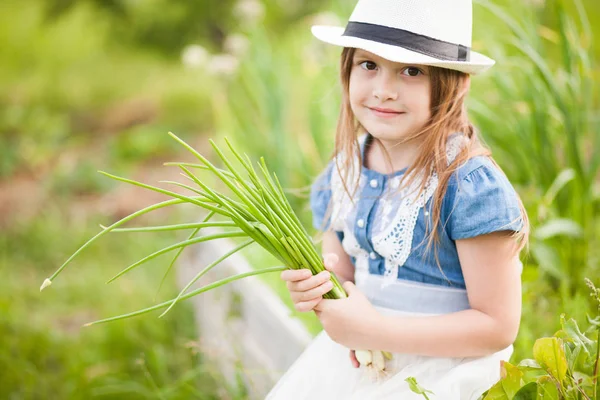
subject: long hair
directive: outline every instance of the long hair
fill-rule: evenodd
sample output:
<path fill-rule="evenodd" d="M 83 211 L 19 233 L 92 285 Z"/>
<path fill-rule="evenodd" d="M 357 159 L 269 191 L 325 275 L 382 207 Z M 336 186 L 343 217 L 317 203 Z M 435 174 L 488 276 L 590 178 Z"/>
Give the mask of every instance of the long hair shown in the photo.
<path fill-rule="evenodd" d="M 432 197 L 431 214 L 431 222 L 427 223 L 426 232 L 427 248 L 436 247 L 439 242 L 439 229 L 445 225 L 441 215 L 442 204 L 451 178 L 458 168 L 471 158 L 482 155 L 489 157 L 496 168 L 501 169 L 491 156 L 491 151 L 483 145 L 476 130 L 468 118 L 465 102 L 468 93 L 467 74 L 459 71 L 429 66 L 431 89 L 431 117 L 422 129 L 408 137 L 404 141 L 420 138 L 422 144 L 417 158 L 404 174 L 399 190 L 413 184 L 415 179 L 421 179 L 419 183 L 419 195 L 425 188 L 428 176 L 435 172 L 438 177 L 438 185 Z M 366 132 L 352 113 L 349 97 L 349 86 L 355 48 L 344 48 L 341 55 L 340 76 L 342 91 L 342 102 L 336 130 L 335 147 L 331 159 L 342 153 L 343 165 L 335 164 L 345 189 L 352 200 L 358 187 L 359 171 L 353 171 L 355 164 L 353 160 L 359 159 L 359 166 L 364 165 L 358 140 L 359 135 Z M 453 161 L 449 162 L 446 152 L 446 143 L 449 135 L 455 132 L 461 132 L 466 138 L 466 144 Z M 528 243 L 529 223 L 522 201 L 518 199 L 523 224 L 522 229 L 513 235 L 519 244 L 518 252 Z M 357 180 L 349 185 L 355 189 L 350 193 L 347 180 L 349 176 L 355 176 Z M 392 165 L 389 155 L 385 152 L 387 164 Z M 439 266 L 437 251 L 433 251 Z M 331 203 L 326 214 L 330 215 Z"/>

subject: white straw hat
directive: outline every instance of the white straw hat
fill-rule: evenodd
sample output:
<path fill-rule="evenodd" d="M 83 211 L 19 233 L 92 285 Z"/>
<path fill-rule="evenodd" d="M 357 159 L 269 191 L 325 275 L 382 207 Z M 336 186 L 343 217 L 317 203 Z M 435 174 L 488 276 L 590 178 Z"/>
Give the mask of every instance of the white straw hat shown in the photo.
<path fill-rule="evenodd" d="M 345 28 L 332 26 L 313 26 L 311 30 L 314 36 L 325 42 L 339 46 L 363 49 L 391 61 L 412 64 L 430 65 L 460 71 L 471 74 L 479 74 L 493 65 L 495 61 L 470 49 L 472 32 L 472 0 L 359 0 Z"/>

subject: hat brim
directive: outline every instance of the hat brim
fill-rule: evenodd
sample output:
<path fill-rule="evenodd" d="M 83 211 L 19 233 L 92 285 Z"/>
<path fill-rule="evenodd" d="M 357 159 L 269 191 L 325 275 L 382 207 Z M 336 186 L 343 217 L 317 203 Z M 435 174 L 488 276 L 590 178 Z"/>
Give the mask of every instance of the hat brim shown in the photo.
<path fill-rule="evenodd" d="M 452 61 L 442 60 L 404 48 L 350 36 L 342 36 L 345 30 L 343 27 L 329 26 L 312 26 L 311 31 L 316 38 L 324 42 L 342 47 L 359 48 L 377 55 L 390 61 L 408 64 L 417 64 L 433 66 L 461 71 L 470 74 L 480 74 L 495 64 L 494 60 L 482 54 L 472 51 L 470 51 L 470 61 Z"/>

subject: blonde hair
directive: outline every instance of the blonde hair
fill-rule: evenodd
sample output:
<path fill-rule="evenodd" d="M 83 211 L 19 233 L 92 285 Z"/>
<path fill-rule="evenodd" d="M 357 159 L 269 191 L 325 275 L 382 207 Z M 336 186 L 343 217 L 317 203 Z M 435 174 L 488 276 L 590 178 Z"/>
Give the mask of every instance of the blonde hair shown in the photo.
<path fill-rule="evenodd" d="M 411 185 L 415 179 L 422 179 L 419 183 L 419 194 L 424 190 L 427 180 L 420 171 L 436 172 L 438 177 L 438 185 L 432 197 L 431 224 L 426 229 L 427 248 L 436 247 L 439 242 L 439 228 L 447 222 L 441 220 L 442 203 L 452 176 L 467 160 L 476 156 L 487 156 L 498 169 L 503 173 L 501 169 L 491 156 L 491 151 L 482 144 L 477 131 L 468 118 L 465 102 L 468 91 L 468 74 L 458 71 L 435 67 L 429 67 L 431 87 L 431 117 L 422 130 L 413 134 L 406 141 L 418 138 L 422 140 L 421 150 L 415 161 L 405 172 L 399 189 Z M 339 154 L 343 155 L 344 165 L 335 164 L 345 190 L 352 200 L 358 187 L 358 181 L 352 183 L 353 193 L 348 190 L 348 176 L 360 177 L 359 171 L 352 170 L 356 164 L 353 160 L 359 159 L 359 168 L 363 165 L 363 161 L 358 140 L 359 135 L 365 131 L 352 113 L 349 98 L 349 85 L 355 48 L 344 48 L 341 55 L 340 74 L 342 89 L 342 103 L 337 125 L 334 150 L 331 159 Z M 461 131 L 467 139 L 466 144 L 453 161 L 449 162 L 446 152 L 446 142 L 450 134 Z M 522 229 L 513 235 L 519 244 L 517 253 L 528 243 L 529 223 L 522 201 L 518 199 L 523 224 Z M 325 222 L 331 214 L 331 203 L 327 210 Z M 392 165 L 389 155 L 385 152 L 387 163 Z M 440 264 L 435 250 L 436 261 Z M 379 140 L 373 137 L 374 142 Z"/>

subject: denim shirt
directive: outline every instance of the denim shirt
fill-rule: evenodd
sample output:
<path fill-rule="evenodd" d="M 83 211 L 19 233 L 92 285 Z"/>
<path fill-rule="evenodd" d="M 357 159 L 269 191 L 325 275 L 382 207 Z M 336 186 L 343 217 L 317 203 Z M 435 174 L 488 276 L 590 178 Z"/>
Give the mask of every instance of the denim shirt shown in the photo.
<path fill-rule="evenodd" d="M 522 227 L 522 218 L 517 194 L 505 175 L 485 156 L 478 156 L 470 159 L 457 169 L 449 181 L 441 209 L 441 226 L 438 230 L 439 234 L 439 242 L 435 247 L 439 261 L 439 267 L 431 248 L 427 246 L 426 226 L 431 226 L 431 210 L 433 199 L 432 196 L 419 211 L 412 233 L 412 243 L 409 254 L 404 263 L 397 268 L 397 276 L 399 280 L 418 282 L 430 285 L 465 289 L 465 283 L 456 247 L 456 240 L 464 239 L 499 231 L 519 231 Z M 360 169 L 361 179 L 368 183 L 361 186 L 354 197 L 356 207 L 353 224 L 353 234 L 361 248 L 368 253 L 368 274 L 382 276 L 386 270 L 386 259 L 375 250 L 373 243 L 373 233 L 383 221 L 376 218 L 377 210 L 381 205 L 381 196 L 387 186 L 405 173 L 406 169 L 400 170 L 388 175 L 369 169 L 362 165 Z M 313 226 L 318 229 L 328 229 L 330 220 L 324 221 L 328 205 L 332 198 L 331 181 L 334 164 L 333 159 L 311 185 L 310 203 L 313 216 Z M 369 134 L 360 138 L 360 150 L 364 160 L 365 142 L 371 139 Z M 341 242 L 344 238 L 344 232 L 336 231 Z M 399 207 L 401 202 L 398 201 L 390 207 Z M 356 257 L 351 257 L 352 262 L 356 265 Z"/>

